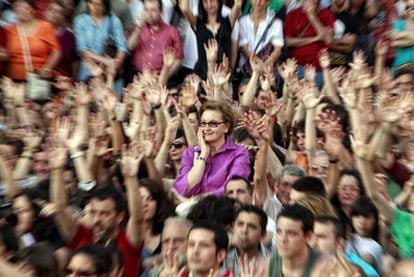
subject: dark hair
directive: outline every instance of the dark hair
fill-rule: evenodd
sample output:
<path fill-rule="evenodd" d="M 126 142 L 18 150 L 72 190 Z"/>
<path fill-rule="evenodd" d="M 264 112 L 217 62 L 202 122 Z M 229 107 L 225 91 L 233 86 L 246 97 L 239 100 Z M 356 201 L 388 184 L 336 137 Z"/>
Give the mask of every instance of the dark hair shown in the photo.
<path fill-rule="evenodd" d="M 0 139 L 0 144 L 4 144 L 13 147 L 14 152 L 15 152 L 14 154 L 18 156 L 22 154 L 24 146 L 24 142 L 20 139 L 11 137 L 4 137 Z"/>
<path fill-rule="evenodd" d="M 19 248 L 18 241 L 13 229 L 6 226 L 2 226 L 0 229 L 0 240 L 3 244 L 4 245 L 6 250 L 15 253 L 17 252 Z"/>
<path fill-rule="evenodd" d="M 378 241 L 379 237 L 379 215 L 378 210 L 371 200 L 367 197 L 365 196 L 361 196 L 355 203 L 352 208 L 351 213 L 351 218 L 355 216 L 360 216 L 367 217 L 371 215 L 374 215 L 375 221 L 374 229 L 372 231 L 370 235 L 372 235 L 370 237 L 375 240 Z"/>
<path fill-rule="evenodd" d="M 70 254 L 67 265 L 68 265 L 73 257 L 79 254 L 81 254 L 85 255 L 89 257 L 93 263 L 96 270 L 96 274 L 105 274 L 110 273 L 113 267 L 112 262 L 113 261 L 111 257 L 109 252 L 101 245 L 87 245 L 76 249 Z"/>
<path fill-rule="evenodd" d="M 306 176 L 298 179 L 293 183 L 292 188 L 299 192 L 308 193 L 319 195 L 325 197 L 326 195 L 326 191 L 323 183 L 319 178 L 310 176 Z"/>
<path fill-rule="evenodd" d="M 225 135 L 231 135 L 233 131 L 236 120 L 237 115 L 235 111 L 231 105 L 227 102 L 223 101 L 211 100 L 207 100 L 209 101 L 204 102 L 200 109 L 200 115 L 201 117 L 206 110 L 210 110 L 217 111 L 221 113 L 224 121 L 228 124 L 229 124 L 228 133 Z M 201 0 L 200 3 L 202 2 Z"/>
<path fill-rule="evenodd" d="M 251 185 L 250 181 L 246 178 L 242 176 L 238 175 L 233 175 L 227 182 L 225 186 L 226 186 L 225 189 L 227 189 L 227 186 L 230 181 L 244 181 L 245 184 L 249 194 L 252 195 L 253 191 L 252 185 Z"/>
<path fill-rule="evenodd" d="M 106 16 L 110 16 L 111 14 L 111 1 L 109 0 L 101 0 L 104 7 L 104 15 Z M 88 6 L 86 7 L 88 15 L 90 12 L 89 13 L 89 8 Z M 89 1 L 87 0 L 86 3 L 87 5 Z"/>
<path fill-rule="evenodd" d="M 200 220 L 191 228 L 188 234 L 188 238 L 190 234 L 194 229 L 205 229 L 214 233 L 214 241 L 216 248 L 216 253 L 220 251 L 221 250 L 225 250 L 227 253 L 227 250 L 229 242 L 228 235 L 225 229 L 221 226 L 216 223 L 217 222 L 206 220 Z"/>
<path fill-rule="evenodd" d="M 340 220 L 332 216 L 329 216 L 325 215 L 323 216 L 319 216 L 315 218 L 315 223 L 317 222 L 323 224 L 329 224 L 333 225 L 334 229 L 335 237 L 337 238 L 341 238 L 346 239 L 346 231 L 345 224 Z"/>
<path fill-rule="evenodd" d="M 195 113 L 196 115 L 197 120 L 200 120 L 200 115 L 198 110 L 196 106 L 192 105 L 193 106 L 188 107 L 186 111 L 187 116 L 188 115 L 192 113 Z"/>
<path fill-rule="evenodd" d="M 109 186 L 104 186 L 97 189 L 93 192 L 91 197 L 89 201 L 93 200 L 91 199 L 96 199 L 100 201 L 105 201 L 103 200 L 111 199 L 113 200 L 116 212 L 119 213 L 125 211 L 125 200 L 123 196 L 114 188 Z"/>
<path fill-rule="evenodd" d="M 347 131 L 349 127 L 349 116 L 348 112 L 343 105 L 333 104 L 327 104 L 322 110 L 323 112 L 330 111 L 334 111 L 336 114 L 337 118 L 339 118 L 339 122 L 341 125 L 344 132 L 348 132 Z"/>
<path fill-rule="evenodd" d="M 404 64 L 398 67 L 394 70 L 394 79 L 395 79 L 403 75 L 408 74 L 413 75 L 414 73 L 414 68 L 412 63 L 410 62 L 406 63 L 404 63 Z"/>
<path fill-rule="evenodd" d="M 38 243 L 23 249 L 16 255 L 19 260 L 23 260 L 29 264 L 33 267 L 35 272 L 35 276 L 42 277 L 56 277 L 60 276 L 59 273 L 59 269 L 57 261 L 54 255 L 54 250 L 49 244 L 44 242 Z"/>
<path fill-rule="evenodd" d="M 190 220 L 195 223 L 202 220 L 206 220 L 213 221 L 223 227 L 229 226 L 233 223 L 234 219 L 235 211 L 233 200 L 226 196 L 209 195 L 205 197 L 192 207 L 187 217 Z"/>
<path fill-rule="evenodd" d="M 232 137 L 235 142 L 238 143 L 247 139 L 251 139 L 254 143 L 255 142 L 254 138 L 251 136 L 245 127 L 236 127 L 234 131 Z"/>
<path fill-rule="evenodd" d="M 313 213 L 306 208 L 300 205 L 296 204 L 285 207 L 285 208 L 281 211 L 277 217 L 277 221 L 280 217 L 283 217 L 302 222 L 302 229 L 305 234 L 309 232 L 313 231 L 314 220 L 314 216 Z"/>
<path fill-rule="evenodd" d="M 207 23 L 208 17 L 207 12 L 204 7 L 203 2 L 203 0 L 200 0 L 199 3 L 199 8 L 198 6 L 199 13 L 198 17 L 200 18 L 203 23 Z M 220 22 L 221 16 L 221 12 L 223 4 L 222 5 L 222 0 L 216 0 L 218 5 L 218 8 L 216 18 L 216 22 Z"/>
<path fill-rule="evenodd" d="M 139 182 L 141 187 L 147 189 L 150 194 L 151 194 L 152 198 L 156 201 L 157 205 L 156 211 L 152 220 L 152 228 L 151 232 L 155 235 L 161 233 L 164 225 L 164 221 L 170 216 L 174 215 L 174 205 L 162 189 L 160 184 L 153 180 L 149 179 L 141 179 Z"/>
<path fill-rule="evenodd" d="M 305 133 L 305 121 L 303 120 L 301 121 L 300 121 L 293 126 L 292 129 L 294 136 L 295 136 L 299 133 Z"/>
<path fill-rule="evenodd" d="M 241 212 L 252 213 L 256 214 L 258 217 L 260 221 L 260 223 L 262 234 L 265 234 L 266 232 L 266 228 L 268 220 L 267 214 L 263 211 L 263 209 L 256 207 L 258 206 L 250 205 L 244 205 L 238 210 L 235 217 L 235 222 L 237 219 L 237 218 Z"/>
<path fill-rule="evenodd" d="M 118 246 L 114 240 L 106 241 L 101 241 L 94 245 L 104 248 L 105 251 L 111 256 L 112 262 L 112 269 L 117 268 L 115 269 L 120 270 L 123 266 L 124 262 L 124 258 L 122 253 L 118 247 Z"/>

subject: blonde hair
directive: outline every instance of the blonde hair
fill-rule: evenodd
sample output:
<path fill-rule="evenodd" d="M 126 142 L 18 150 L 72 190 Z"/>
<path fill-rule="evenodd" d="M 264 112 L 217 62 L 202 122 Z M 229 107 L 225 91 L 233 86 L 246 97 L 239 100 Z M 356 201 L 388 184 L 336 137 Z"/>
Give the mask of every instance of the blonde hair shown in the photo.
<path fill-rule="evenodd" d="M 338 216 L 335 210 L 331 204 L 328 200 L 328 199 L 322 196 L 314 194 L 307 194 L 306 196 L 296 201 L 296 204 L 298 204 L 308 209 L 313 213 L 315 217 L 324 216 L 331 216 L 337 218 L 338 218 Z"/>

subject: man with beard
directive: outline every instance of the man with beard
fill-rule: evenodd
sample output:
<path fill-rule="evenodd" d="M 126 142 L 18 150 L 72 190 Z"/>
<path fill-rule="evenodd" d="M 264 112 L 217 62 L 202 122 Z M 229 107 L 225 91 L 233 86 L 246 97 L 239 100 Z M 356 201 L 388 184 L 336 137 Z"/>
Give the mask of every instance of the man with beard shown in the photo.
<path fill-rule="evenodd" d="M 267 217 L 266 213 L 261 209 L 252 205 L 247 205 L 241 207 L 237 212 L 232 231 L 231 244 L 234 248 L 228 253 L 226 260 L 226 267 L 234 272 L 236 277 L 240 275 L 240 268 L 238 263 L 238 259 L 247 256 L 248 261 L 250 262 L 254 260 L 258 261 L 268 256 L 268 252 L 261 243 L 261 240 L 265 237 L 266 233 Z"/>
<path fill-rule="evenodd" d="M 133 53 L 133 58 L 132 62 L 137 72 L 142 72 L 144 68 L 159 72 L 168 64 L 164 64 L 164 55 L 167 50 L 173 54 L 175 58 L 171 65 L 169 63 L 166 74 L 168 78 L 180 68 L 180 62 L 183 57 L 183 52 L 181 40 L 178 32 L 174 27 L 163 22 L 161 18 L 162 8 L 161 0 L 145 0 L 144 3 L 145 14 L 144 18 L 138 19 L 136 25 L 128 39 L 128 47 Z"/>
<path fill-rule="evenodd" d="M 136 176 L 139 166 L 139 159 L 134 161 L 134 158 L 128 156 L 121 159 L 121 168 L 126 189 L 126 197 L 128 204 L 128 211 L 129 217 L 125 229 L 122 228 L 125 217 L 125 199 L 114 187 L 108 186 L 101 187 L 93 193 L 87 205 L 88 209 L 86 216 L 90 222 L 90 227 L 79 223 L 69 212 L 66 208 L 66 193 L 63 183 L 63 171 L 64 161 L 59 167 L 52 169 L 51 195 L 54 205 L 54 217 L 61 236 L 68 248 L 75 249 L 85 245 L 99 243 L 107 246 L 112 241 L 116 244 L 123 256 L 123 276 L 137 276 L 140 271 L 140 256 L 143 243 L 143 225 L 142 200 L 139 191 L 139 184 Z M 82 156 L 84 153 L 76 153 L 71 155 L 72 159 L 76 159 Z"/>

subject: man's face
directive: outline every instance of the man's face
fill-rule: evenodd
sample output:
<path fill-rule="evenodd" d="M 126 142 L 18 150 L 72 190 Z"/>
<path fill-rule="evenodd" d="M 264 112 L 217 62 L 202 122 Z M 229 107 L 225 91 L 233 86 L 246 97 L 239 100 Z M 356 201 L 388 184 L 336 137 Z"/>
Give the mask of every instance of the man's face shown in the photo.
<path fill-rule="evenodd" d="M 276 226 L 277 226 L 276 235 L 276 244 L 278 252 L 282 258 L 292 258 L 299 255 L 302 251 L 306 250 L 308 241 L 310 237 L 310 234 L 305 234 L 302 228 L 302 222 L 281 216 L 278 218 Z"/>
<path fill-rule="evenodd" d="M 316 177 L 322 180 L 323 181 L 325 181 L 328 173 L 329 167 L 329 156 L 327 155 L 319 155 L 321 156 L 317 156 L 312 159 L 311 168 L 312 176 Z"/>
<path fill-rule="evenodd" d="M 227 252 L 221 250 L 217 253 L 217 248 L 214 241 L 214 233 L 209 230 L 200 228 L 191 230 L 188 237 L 187 256 L 187 265 L 190 271 L 199 274 L 203 273 L 207 274 L 213 268 L 217 268 L 224 258 Z"/>
<path fill-rule="evenodd" d="M 270 101 L 271 101 L 271 92 L 267 91 L 265 91 L 261 90 L 255 100 L 255 103 L 258 108 L 260 108 L 265 109 Z"/>
<path fill-rule="evenodd" d="M 246 212 L 244 211 L 239 213 L 234 223 L 233 230 L 233 236 L 235 236 L 236 247 L 246 251 L 258 248 L 260 241 L 263 236 L 263 231 L 261 227 L 260 220 L 259 216 L 252 212 Z"/>
<path fill-rule="evenodd" d="M 315 222 L 314 226 L 315 242 L 314 248 L 327 253 L 331 254 L 335 254 L 336 252 L 336 238 L 334 230 L 334 227 L 332 223 L 327 223 Z"/>
<path fill-rule="evenodd" d="M 146 0 L 148 1 L 144 1 L 144 8 L 146 13 L 146 17 L 148 24 L 153 25 L 158 25 L 161 19 L 161 13 L 158 1 L 150 0 Z"/>
<path fill-rule="evenodd" d="M 162 233 L 162 252 L 170 251 L 174 253 L 177 253 L 183 256 L 185 255 L 187 246 L 187 237 L 189 229 L 186 225 L 179 222 L 173 222 L 164 226 Z"/>
<path fill-rule="evenodd" d="M 99 240 L 103 238 L 107 238 L 110 237 L 112 233 L 115 228 L 120 222 L 122 218 L 116 211 L 115 206 L 114 200 L 110 198 L 104 200 L 100 200 L 96 198 L 92 198 L 90 202 L 90 208 L 89 213 L 92 220 L 92 228 L 95 238 Z"/>
<path fill-rule="evenodd" d="M 414 78 L 412 74 L 403 74 L 396 78 L 395 81 L 396 86 L 400 91 L 405 92 L 409 91 L 413 91 L 414 83 Z"/>
<path fill-rule="evenodd" d="M 48 165 L 48 160 L 47 153 L 45 152 L 37 152 L 39 153 L 35 153 L 33 157 L 34 160 L 33 169 L 37 176 L 41 178 L 49 175 L 50 171 L 50 169 Z"/>
<path fill-rule="evenodd" d="M 244 180 L 230 180 L 227 185 L 226 188 L 226 195 L 230 198 L 235 200 L 235 201 L 234 205 L 236 209 L 238 209 L 243 205 L 250 204 L 251 202 L 251 197 L 248 190 L 247 185 Z"/>
<path fill-rule="evenodd" d="M 283 205 L 288 205 L 290 201 L 290 193 L 293 183 L 299 178 L 298 176 L 288 175 L 283 175 L 280 181 L 276 186 L 276 191 L 278 199 L 280 200 Z"/>

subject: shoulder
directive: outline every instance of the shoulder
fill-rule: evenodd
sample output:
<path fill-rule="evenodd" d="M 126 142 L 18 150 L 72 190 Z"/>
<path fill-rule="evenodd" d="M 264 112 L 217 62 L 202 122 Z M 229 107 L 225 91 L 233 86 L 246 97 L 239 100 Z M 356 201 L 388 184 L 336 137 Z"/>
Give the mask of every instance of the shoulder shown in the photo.
<path fill-rule="evenodd" d="M 39 20 L 39 29 L 44 30 L 52 30 L 54 29 L 52 25 L 48 22 L 41 20 Z"/>
<path fill-rule="evenodd" d="M 74 24 L 79 24 L 90 21 L 91 20 L 91 16 L 89 14 L 85 13 L 82 13 L 78 15 L 74 18 Z"/>

